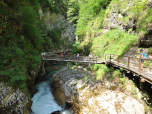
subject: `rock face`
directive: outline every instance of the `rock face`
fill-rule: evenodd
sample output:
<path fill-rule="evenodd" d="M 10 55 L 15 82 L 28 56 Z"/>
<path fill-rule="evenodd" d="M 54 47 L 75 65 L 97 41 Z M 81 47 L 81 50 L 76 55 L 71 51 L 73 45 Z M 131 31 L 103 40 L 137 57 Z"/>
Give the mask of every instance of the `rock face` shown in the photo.
<path fill-rule="evenodd" d="M 52 89 L 54 89 L 54 92 L 62 91 L 62 94 L 54 94 L 54 96 L 58 104 L 62 105 L 66 102 L 68 102 L 72 104 L 72 108 L 76 113 L 89 114 L 117 114 L 121 114 L 119 113 L 126 114 L 144 114 L 145 112 L 143 104 L 133 98 L 129 92 L 128 96 L 127 94 L 120 91 L 122 88 L 118 78 L 113 78 L 115 79 L 111 80 L 111 85 L 107 80 L 103 81 L 96 81 L 93 73 L 92 72 L 88 72 L 85 68 L 81 67 L 73 68 L 66 68 L 66 67 L 57 72 L 53 77 L 53 81 L 51 85 Z M 63 98 L 64 100 L 61 99 Z"/>
<path fill-rule="evenodd" d="M 62 50 L 53 50 L 55 51 L 51 53 L 65 51 L 69 51 L 68 46 L 75 41 L 75 29 L 74 24 L 70 24 L 66 19 L 64 15 L 53 13 L 52 14 L 49 10 L 44 13 L 41 8 L 39 9 L 40 19 L 44 20 L 45 25 L 47 26 L 47 30 L 50 31 L 54 29 L 62 29 L 61 32 L 61 39 L 65 40 L 64 41 L 65 48 L 64 46 Z"/>
<path fill-rule="evenodd" d="M 146 14 L 146 11 L 152 7 L 152 1 L 150 0 L 145 0 L 147 1 L 141 0 L 140 2 L 137 0 L 131 1 L 133 0 L 118 0 L 117 2 L 113 1 L 112 2 L 107 8 L 106 11 L 106 13 L 104 21 L 104 28 L 113 29 L 118 29 L 126 31 L 129 33 L 133 34 L 137 31 L 135 30 L 140 26 L 137 24 L 141 23 L 137 20 L 140 20 L 143 14 L 142 13 Z M 143 9 L 138 7 L 144 7 Z M 147 26 L 146 24 L 145 26 Z"/>
<path fill-rule="evenodd" d="M 41 65 L 40 65 L 36 68 L 30 71 L 29 72 L 27 76 L 27 82 L 26 80 L 27 84 L 27 88 L 28 86 L 29 91 L 31 94 L 33 96 L 36 90 L 35 89 L 35 80 L 37 79 L 38 80 L 44 76 L 45 76 L 44 62 L 43 60 L 41 63 Z"/>
<path fill-rule="evenodd" d="M 88 103 L 90 110 L 91 110 L 95 113 L 106 114 L 110 113 L 108 114 L 143 114 L 145 113 L 143 105 L 141 104 L 136 100 L 131 97 L 125 95 L 125 94 L 118 92 L 110 91 L 108 90 L 99 95 L 95 97 L 96 96 L 91 96 L 93 97 L 89 98 Z M 94 110 L 95 109 L 97 110 Z"/>
<path fill-rule="evenodd" d="M 32 104 L 32 101 L 22 92 L 18 89 L 16 90 L 13 88 L 9 86 L 3 85 L 5 84 L 1 82 L 0 85 L 0 114 L 29 114 L 30 108 Z"/>
<path fill-rule="evenodd" d="M 14 87 L 4 85 L 4 84 L 2 81 L 0 84 L 0 114 L 29 114 L 30 111 L 31 113 L 31 107 L 32 103 L 31 99 L 26 96 L 25 93 L 24 93 L 18 89 L 16 88 L 12 88 Z M 33 94 L 34 94 L 36 90 L 35 89 L 35 80 L 38 79 L 39 79 L 45 75 L 44 62 L 42 61 L 41 65 L 36 68 L 32 70 L 27 73 L 27 82 L 26 80 L 27 86 L 31 95 L 33 96 Z"/>

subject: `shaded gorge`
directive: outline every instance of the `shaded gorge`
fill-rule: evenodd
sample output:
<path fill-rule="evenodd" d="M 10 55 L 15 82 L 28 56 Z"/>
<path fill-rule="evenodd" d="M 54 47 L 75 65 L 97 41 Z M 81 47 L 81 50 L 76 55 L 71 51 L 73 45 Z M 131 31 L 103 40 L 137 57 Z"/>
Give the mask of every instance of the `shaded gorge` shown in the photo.
<path fill-rule="evenodd" d="M 35 82 L 37 83 L 35 87 L 36 87 L 37 91 L 34 95 L 32 99 L 33 103 L 31 108 L 33 112 L 33 114 L 72 114 L 67 110 L 65 110 L 65 106 L 62 106 L 62 107 L 58 105 L 56 101 L 55 101 L 51 91 L 51 88 L 52 76 L 57 70 L 66 65 L 67 64 L 59 64 L 57 65 L 52 65 L 47 67 L 46 70 L 47 76 L 43 78 L 39 81 Z"/>

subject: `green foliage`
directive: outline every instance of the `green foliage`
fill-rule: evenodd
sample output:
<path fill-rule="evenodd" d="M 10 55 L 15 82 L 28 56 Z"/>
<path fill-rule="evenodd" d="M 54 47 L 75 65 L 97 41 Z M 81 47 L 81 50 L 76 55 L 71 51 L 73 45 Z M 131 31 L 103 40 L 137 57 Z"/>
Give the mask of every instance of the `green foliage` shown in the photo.
<path fill-rule="evenodd" d="M 132 80 L 128 80 L 131 82 L 131 92 L 133 95 L 137 95 L 137 88 L 135 84 Z"/>
<path fill-rule="evenodd" d="M 51 44 L 50 48 L 49 46 L 47 50 L 49 50 L 51 47 L 51 50 L 58 49 L 62 49 L 64 46 L 64 41 L 65 40 L 61 39 L 61 29 L 57 28 L 54 29 L 53 28 L 50 32 L 49 30 L 47 35 L 50 39 L 51 40 Z M 65 46 L 65 48 L 66 48 L 66 47 Z"/>
<path fill-rule="evenodd" d="M 72 24 L 72 21 L 75 25 L 78 18 L 79 8 L 80 7 L 79 4 L 78 0 L 69 0 L 68 5 L 68 9 L 67 13 L 68 19 Z"/>
<path fill-rule="evenodd" d="M 95 69 L 96 75 L 96 80 L 100 80 L 103 79 L 106 74 L 110 71 L 107 67 L 107 66 L 100 64 L 94 64 L 92 68 L 93 68 L 94 71 Z"/>
<path fill-rule="evenodd" d="M 125 25 L 129 23 L 128 22 L 130 21 L 131 18 L 133 21 L 133 23 L 137 26 L 133 29 L 137 29 L 138 34 L 141 31 L 145 33 L 147 33 L 147 24 L 151 22 L 152 22 L 152 14 L 151 16 L 152 9 L 150 8 L 148 8 L 147 4 L 147 0 L 134 0 L 128 5 L 129 0 L 112 0 L 108 7 L 107 8 L 105 12 L 104 19 L 104 23 L 103 23 L 105 27 L 107 25 L 108 21 L 107 16 L 108 18 L 111 14 L 113 10 L 114 11 L 115 9 L 116 15 L 116 19 L 117 23 L 121 22 L 122 23 Z M 129 31 L 134 28 L 131 27 L 127 29 L 129 30 L 127 31 Z M 120 14 L 124 17 L 119 16 Z"/>
<path fill-rule="evenodd" d="M 28 73 L 28 71 L 33 69 L 40 65 L 41 61 L 40 53 L 42 52 L 45 47 L 43 47 L 44 45 L 49 47 L 50 43 L 48 43 L 49 40 L 46 33 L 46 28 L 43 24 L 39 19 L 38 8 L 38 0 L 26 1 L 21 1 L 13 0 L 15 1 L 6 0 L 1 2 L 0 3 L 1 8 L 0 13 L 1 13 L 0 18 L 1 25 L 0 26 L 0 43 L 1 41 L 0 48 L 0 63 L 1 61 L 0 68 L 0 74 L 3 78 L 5 82 L 12 86 L 21 88 L 22 90 L 26 91 L 26 76 Z"/>
<path fill-rule="evenodd" d="M 152 54 L 152 47 L 149 47 L 148 50 L 148 54 Z"/>
<path fill-rule="evenodd" d="M 104 20 L 103 19 L 104 11 L 107 5 L 109 4 L 110 0 L 91 0 L 87 1 L 89 0 L 85 0 L 83 1 L 79 1 L 79 10 L 77 23 L 76 28 L 76 35 L 79 36 L 80 39 L 83 38 L 87 31 L 89 31 L 89 30 L 93 23 L 95 26 L 92 26 L 96 28 L 96 25 L 98 26 L 97 28 L 101 27 L 101 25 L 100 23 Z M 92 24 L 92 21 L 96 20 L 97 20 L 97 24 L 93 22 Z M 99 23 L 100 25 L 98 25 Z"/>
<path fill-rule="evenodd" d="M 72 54 L 76 54 L 76 53 L 81 51 L 82 50 L 80 46 L 80 42 L 78 41 L 76 41 L 73 45 L 73 47 Z"/>
<path fill-rule="evenodd" d="M 127 63 L 123 61 L 123 64 L 127 65 Z"/>
<path fill-rule="evenodd" d="M 136 35 L 132 35 L 120 30 L 112 30 L 110 31 L 109 31 L 105 33 L 101 36 L 98 37 L 94 39 L 92 45 L 93 43 L 91 50 L 94 54 L 100 56 L 98 55 L 110 54 L 121 55 L 127 51 L 128 51 L 132 44 L 132 43 L 137 41 L 137 37 Z"/>
<path fill-rule="evenodd" d="M 121 84 L 123 84 L 125 82 L 125 78 L 119 78 Z"/>
<path fill-rule="evenodd" d="M 114 70 L 112 73 L 112 76 L 115 77 L 121 78 L 122 76 L 122 75 L 121 71 L 117 69 L 118 70 Z"/>
<path fill-rule="evenodd" d="M 88 75 L 87 74 L 87 79 L 91 79 L 92 78 Z"/>
<path fill-rule="evenodd" d="M 93 70 L 97 71 L 100 67 L 101 69 L 101 65 L 97 64 L 94 64 L 93 66 Z"/>
<path fill-rule="evenodd" d="M 146 61 L 142 64 L 147 67 L 150 65 L 150 61 Z"/>
<path fill-rule="evenodd" d="M 57 0 L 39 0 L 39 2 L 42 7 L 43 11 L 46 11 L 48 9 L 52 12 L 59 13 L 63 13 L 61 14 L 67 15 L 65 14 L 67 10 L 67 0 L 59 0 L 61 1 Z"/>
<path fill-rule="evenodd" d="M 89 66 L 88 65 L 87 70 L 91 70 L 91 67 Z"/>

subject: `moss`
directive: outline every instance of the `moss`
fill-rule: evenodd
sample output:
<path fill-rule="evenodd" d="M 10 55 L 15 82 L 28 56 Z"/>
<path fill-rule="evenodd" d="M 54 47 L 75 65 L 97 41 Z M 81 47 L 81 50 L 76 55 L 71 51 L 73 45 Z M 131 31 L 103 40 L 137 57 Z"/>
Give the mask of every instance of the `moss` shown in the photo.
<path fill-rule="evenodd" d="M 148 54 L 152 54 L 152 47 L 149 47 L 148 50 Z"/>

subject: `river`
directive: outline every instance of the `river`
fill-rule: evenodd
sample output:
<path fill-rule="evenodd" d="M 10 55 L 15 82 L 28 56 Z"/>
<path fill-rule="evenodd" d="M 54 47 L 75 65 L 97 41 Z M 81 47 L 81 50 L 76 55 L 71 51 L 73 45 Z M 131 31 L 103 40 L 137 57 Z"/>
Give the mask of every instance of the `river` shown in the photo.
<path fill-rule="evenodd" d="M 53 73 L 57 70 L 52 70 L 54 71 L 48 71 L 50 72 L 46 74 L 49 74 L 43 79 L 44 80 L 40 82 L 35 86 L 38 91 L 35 93 L 32 99 L 33 103 L 31 108 L 34 114 L 50 114 L 55 111 L 59 111 L 58 110 L 62 112 L 61 114 L 72 114 L 67 110 L 65 110 L 58 105 L 56 101 L 55 101 L 53 96 L 50 90 L 51 89 L 50 86 L 52 81 L 52 77 Z"/>

